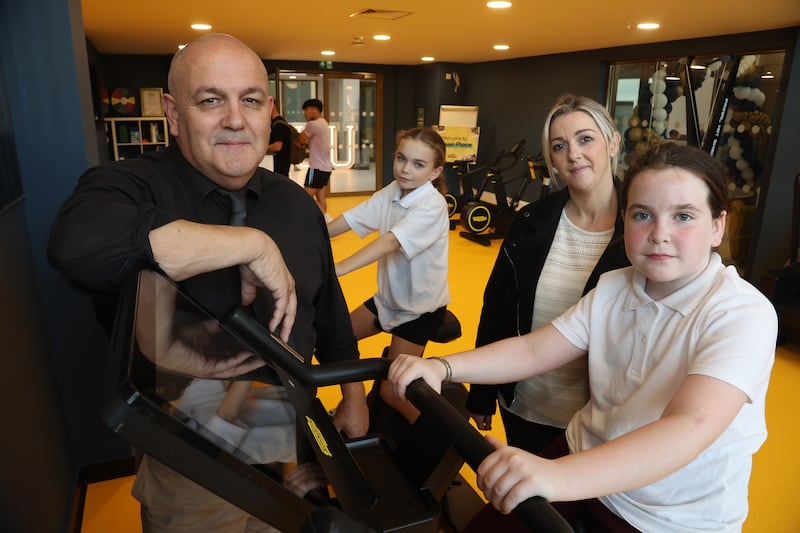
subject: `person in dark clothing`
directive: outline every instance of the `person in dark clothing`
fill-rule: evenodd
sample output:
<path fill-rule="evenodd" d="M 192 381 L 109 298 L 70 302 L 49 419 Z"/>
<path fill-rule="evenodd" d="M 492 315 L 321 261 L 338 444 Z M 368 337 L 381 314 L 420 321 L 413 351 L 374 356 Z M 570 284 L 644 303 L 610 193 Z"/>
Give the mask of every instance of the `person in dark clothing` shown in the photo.
<path fill-rule="evenodd" d="M 608 112 L 593 99 L 563 94 L 552 108 L 544 124 L 542 147 L 551 174 L 567 184 L 565 188 L 525 207 L 517 214 L 503 243 L 484 293 L 484 300 L 475 346 L 482 346 L 505 338 L 523 335 L 547 323 L 594 287 L 601 273 L 629 265 L 622 240 L 622 225 L 618 205 L 619 182 L 614 176 L 620 142 L 620 137 Z M 583 357 L 565 367 L 523 382 L 500 385 L 472 385 L 468 396 L 467 407 L 480 429 L 490 429 L 492 415 L 499 404 L 508 443 L 531 452 L 539 451 L 564 431 L 571 416 L 589 400 L 586 361 Z"/>
<path fill-rule="evenodd" d="M 48 250 L 50 263 L 76 285 L 94 295 L 101 322 L 111 309 L 102 302 L 113 302 L 123 282 L 143 270 L 161 271 L 177 283 L 181 289 L 217 317 L 235 305 L 253 305 L 257 316 L 309 362 L 314 355 L 322 363 L 357 359 L 359 354 L 346 303 L 336 276 L 324 218 L 308 195 L 289 180 L 258 166 L 266 151 L 272 103 L 263 62 L 250 48 L 229 35 L 207 34 L 175 54 L 168 77 L 169 93 L 164 95 L 164 108 L 177 146 L 124 161 L 108 163 L 87 170 L 60 211 L 52 227 Z M 144 531 L 200 530 L 209 531 L 270 531 L 269 527 L 150 458 L 145 456 L 137 474 L 134 493 L 141 503 Z M 181 362 L 180 371 L 196 378 L 228 378 L 246 373 L 264 364 L 245 353 L 222 360 L 192 351 Z M 368 415 L 363 384 L 342 384 L 342 399 L 333 418 L 337 428 L 355 437 L 367 433 Z M 230 195 L 243 192 L 246 207 L 242 226 L 233 225 Z M 192 493 L 191 497 L 179 502 L 173 496 Z"/>
<path fill-rule="evenodd" d="M 274 172 L 288 177 L 291 164 L 290 159 L 291 143 L 289 126 L 285 120 L 280 114 L 276 104 L 272 108 L 271 121 L 271 129 L 267 153 L 273 155 L 273 168 Z"/>

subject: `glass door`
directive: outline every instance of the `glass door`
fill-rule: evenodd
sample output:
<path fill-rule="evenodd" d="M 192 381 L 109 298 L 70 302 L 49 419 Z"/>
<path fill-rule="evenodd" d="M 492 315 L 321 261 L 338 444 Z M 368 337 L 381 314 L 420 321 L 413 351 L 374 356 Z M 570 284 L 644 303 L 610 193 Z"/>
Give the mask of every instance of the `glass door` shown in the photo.
<path fill-rule="evenodd" d="M 301 103 L 310 98 L 319 98 L 324 104 L 324 116 L 329 123 L 330 133 L 330 156 L 334 169 L 329 185 L 331 194 L 371 193 L 378 189 L 382 180 L 380 175 L 382 147 L 381 131 L 379 75 L 371 73 L 305 72 L 278 70 L 275 83 L 276 99 L 281 113 L 287 121 L 302 131 L 305 124 Z M 292 168 L 290 177 L 301 183 L 305 174 L 307 162 Z"/>

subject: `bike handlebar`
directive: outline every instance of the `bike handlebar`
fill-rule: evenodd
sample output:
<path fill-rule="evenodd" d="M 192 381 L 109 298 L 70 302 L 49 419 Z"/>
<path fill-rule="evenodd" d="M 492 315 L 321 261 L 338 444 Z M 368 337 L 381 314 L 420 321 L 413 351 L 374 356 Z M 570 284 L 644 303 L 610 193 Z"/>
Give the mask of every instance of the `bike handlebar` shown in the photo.
<path fill-rule="evenodd" d="M 372 358 L 319 365 L 309 365 L 304 362 L 304 358 L 277 337 L 271 334 L 244 308 L 236 307 L 230 311 L 222 321 L 223 325 L 247 344 L 262 358 L 269 358 L 290 373 L 294 378 L 307 385 L 320 386 L 386 378 L 391 361 L 386 358 Z M 431 416 L 454 437 L 454 446 L 457 452 L 473 470 L 477 469 L 481 462 L 495 450 L 492 446 L 463 416 L 456 408 L 419 378 L 408 385 L 406 393 L 408 399 L 421 411 Z M 524 501 L 515 508 L 514 512 L 531 531 L 543 531 L 555 533 L 572 533 L 571 526 L 542 498 L 537 496 Z"/>
<path fill-rule="evenodd" d="M 454 446 L 457 452 L 473 470 L 476 470 L 483 460 L 496 450 L 463 416 L 457 409 L 429 386 L 420 377 L 409 384 L 406 391 L 407 398 L 422 412 L 434 417 L 436 422 L 454 436 Z M 573 533 L 572 528 L 564 518 L 544 499 L 538 496 L 534 496 L 520 503 L 513 511 L 530 531 L 541 531 L 555 533 Z"/>

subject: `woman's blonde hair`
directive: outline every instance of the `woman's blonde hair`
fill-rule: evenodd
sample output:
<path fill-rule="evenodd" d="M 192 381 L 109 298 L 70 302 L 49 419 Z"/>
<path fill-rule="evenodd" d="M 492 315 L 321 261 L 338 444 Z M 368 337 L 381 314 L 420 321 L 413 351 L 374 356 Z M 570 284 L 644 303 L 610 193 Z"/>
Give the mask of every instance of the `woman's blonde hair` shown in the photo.
<path fill-rule="evenodd" d="M 609 148 L 616 147 L 617 149 L 611 157 L 611 164 L 612 174 L 615 173 L 619 159 L 621 147 L 620 143 L 615 141 L 616 128 L 613 120 L 606 108 L 592 99 L 567 93 L 560 96 L 549 112 L 544 123 L 542 135 L 542 151 L 551 177 L 556 175 L 552 162 L 550 152 L 550 131 L 552 123 L 557 117 L 573 112 L 579 111 L 587 114 L 594 120 L 604 137 Z"/>

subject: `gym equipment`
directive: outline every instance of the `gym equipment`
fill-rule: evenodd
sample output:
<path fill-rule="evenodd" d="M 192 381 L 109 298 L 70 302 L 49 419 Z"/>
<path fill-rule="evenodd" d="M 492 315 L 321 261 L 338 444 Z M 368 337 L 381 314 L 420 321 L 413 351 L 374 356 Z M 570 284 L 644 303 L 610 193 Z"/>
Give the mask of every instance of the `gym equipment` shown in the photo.
<path fill-rule="evenodd" d="M 546 196 L 550 189 L 549 173 L 543 158 L 540 153 L 537 157 L 525 157 L 519 156 L 519 160 L 525 160 L 526 166 L 519 175 L 509 178 L 504 178 L 504 173 L 512 167 L 505 169 L 491 167 L 484 177 L 473 198 L 463 205 L 460 220 L 466 231 L 461 231 L 460 236 L 477 243 L 489 247 L 491 240 L 504 237 L 518 209 L 523 194 L 531 182 L 540 176 L 542 185 L 539 198 Z M 482 200 L 483 193 L 488 189 L 494 190 L 495 204 Z M 520 185 L 510 197 L 507 193 L 507 186 L 516 181 L 520 181 Z"/>
<path fill-rule="evenodd" d="M 509 169 L 517 165 L 521 159 L 526 140 L 522 139 L 508 150 L 504 149 L 499 152 L 492 163 L 469 170 L 470 161 L 459 161 L 452 163 L 457 172 L 461 193 L 457 195 L 448 192 L 445 196 L 450 217 L 462 211 L 465 205 L 469 202 L 479 201 L 483 193 L 485 177 L 478 186 L 474 185 L 473 180 L 480 175 Z M 454 229 L 456 221 L 451 220 L 451 229 Z"/>
<path fill-rule="evenodd" d="M 476 467 L 491 450 L 481 435 L 442 397 L 420 382 L 410 386 L 408 396 L 422 413 L 403 443 L 374 434 L 348 440 L 336 431 L 330 416 L 316 395 L 317 387 L 386 377 L 390 361 L 378 358 L 310 366 L 301 356 L 267 331 L 254 317 L 250 309 L 233 308 L 219 322 L 168 279 L 154 272 L 142 272 L 122 294 L 112 339 L 106 407 L 102 416 L 109 427 L 147 454 L 256 517 L 285 532 L 347 531 L 355 533 L 385 531 L 438 532 L 442 526 L 443 496 L 453 478 L 453 462 L 446 458 L 456 455 Z M 296 422 L 296 462 L 303 467 L 314 464 L 325 473 L 329 490 L 311 491 L 302 496 L 286 486 L 290 461 L 284 459 L 266 460 L 258 464 L 253 457 L 183 411 L 175 400 L 174 383 L 187 379 L 174 371 L 167 348 L 178 338 L 186 348 L 202 345 L 203 353 L 226 357 L 246 350 L 267 362 L 266 372 L 256 371 L 241 378 L 249 381 L 277 379 L 286 401 L 277 401 L 272 416 L 283 415 Z M 516 512 L 535 531 L 572 531 L 563 519 L 544 501 L 534 497 L 518 507 Z M 420 451 L 442 458 L 432 465 L 418 459 Z M 166 331 L 171 332 L 161 345 L 151 340 Z M 148 305 L 157 300 L 159 307 Z"/>

